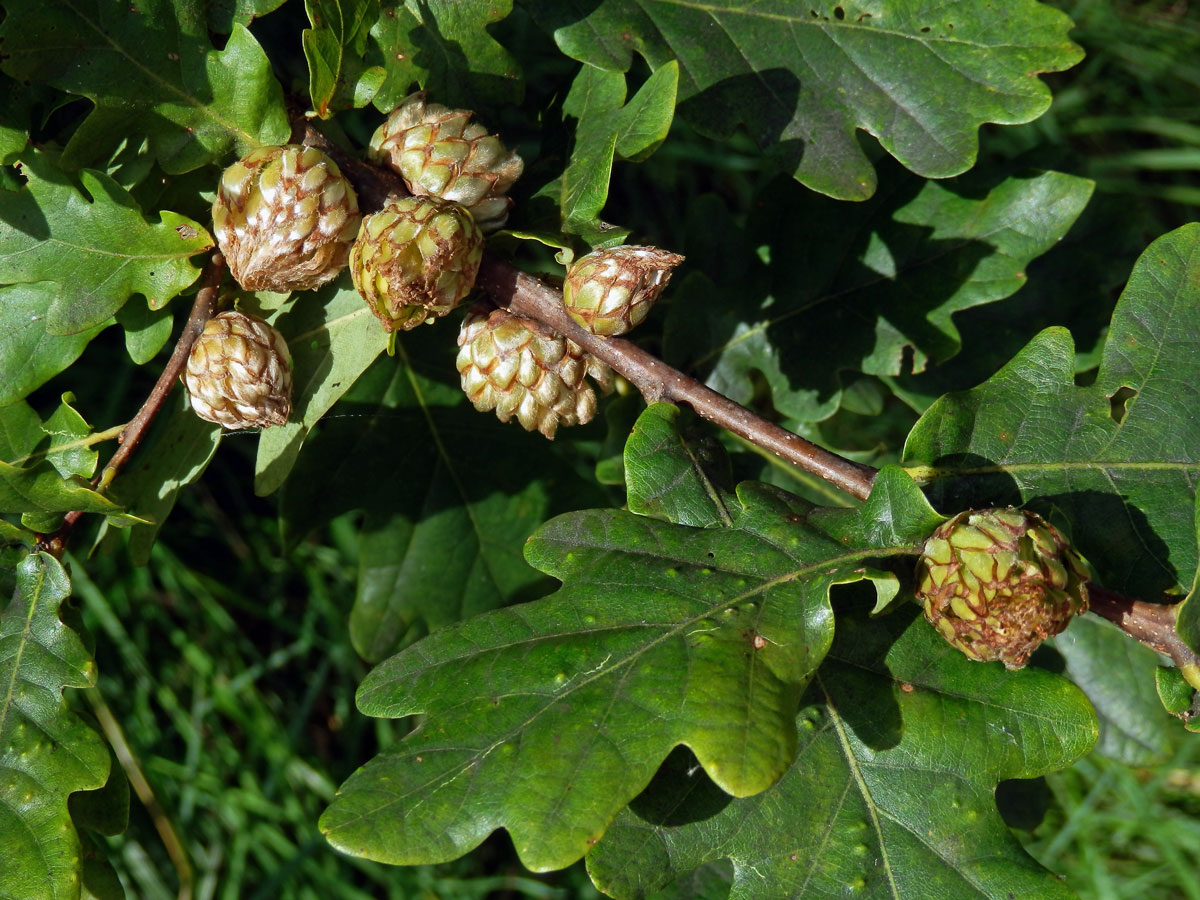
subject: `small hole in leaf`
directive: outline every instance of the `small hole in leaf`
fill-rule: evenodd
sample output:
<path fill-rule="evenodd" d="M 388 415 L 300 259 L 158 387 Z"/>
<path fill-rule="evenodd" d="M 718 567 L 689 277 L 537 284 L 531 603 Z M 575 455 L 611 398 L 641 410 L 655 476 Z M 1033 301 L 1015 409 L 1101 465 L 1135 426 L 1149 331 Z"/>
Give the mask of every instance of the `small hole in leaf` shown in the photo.
<path fill-rule="evenodd" d="M 927 33 L 931 30 L 931 26 L 924 26 L 919 30 L 923 33 Z"/>
<path fill-rule="evenodd" d="M 839 5 L 834 8 L 834 16 L 837 20 L 842 21 L 845 17 L 845 12 L 843 7 Z"/>
<path fill-rule="evenodd" d="M 1113 420 L 1118 424 L 1122 423 L 1127 411 L 1127 405 L 1128 401 L 1136 397 L 1138 392 L 1127 386 L 1122 386 L 1115 393 L 1110 396 L 1110 414 Z"/>

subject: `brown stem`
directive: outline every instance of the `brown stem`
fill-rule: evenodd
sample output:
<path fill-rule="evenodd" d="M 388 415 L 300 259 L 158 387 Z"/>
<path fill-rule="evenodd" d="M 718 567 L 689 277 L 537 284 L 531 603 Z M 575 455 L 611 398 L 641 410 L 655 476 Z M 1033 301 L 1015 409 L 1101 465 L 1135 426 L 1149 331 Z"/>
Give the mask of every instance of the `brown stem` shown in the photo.
<path fill-rule="evenodd" d="M 786 430 L 677 370 L 628 341 L 594 335 L 580 327 L 565 311 L 560 291 L 496 258 L 486 257 L 482 265 L 476 283 L 487 292 L 495 303 L 525 317 L 539 321 L 578 344 L 629 380 L 649 402 L 666 401 L 688 404 L 700 415 L 861 500 L 869 495 L 877 470 L 841 457 Z"/>
<path fill-rule="evenodd" d="M 1089 588 L 1089 607 L 1091 611 L 1115 624 L 1132 637 L 1160 653 L 1169 657 L 1191 682 L 1200 662 L 1200 657 L 1181 639 L 1176 630 L 1178 604 L 1157 604 L 1129 598 L 1101 586 L 1092 584 Z"/>
<path fill-rule="evenodd" d="M 201 287 L 197 294 L 190 313 L 171 356 L 146 400 L 118 437 L 120 445 L 101 472 L 93 481 L 93 488 L 104 493 L 118 472 L 141 442 L 153 421 L 160 411 L 186 364 L 192 345 L 213 313 L 221 280 L 225 271 L 225 259 L 219 252 L 214 252 L 201 275 Z M 71 532 L 83 514 L 78 510 L 67 513 L 61 526 L 54 534 L 39 538 L 38 547 L 60 557 Z"/>

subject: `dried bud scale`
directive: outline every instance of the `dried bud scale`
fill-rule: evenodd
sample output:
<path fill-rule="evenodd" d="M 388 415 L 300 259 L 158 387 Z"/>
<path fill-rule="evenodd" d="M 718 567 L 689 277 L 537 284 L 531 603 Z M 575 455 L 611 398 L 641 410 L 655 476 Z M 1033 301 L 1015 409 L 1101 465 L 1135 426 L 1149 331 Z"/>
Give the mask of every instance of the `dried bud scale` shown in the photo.
<path fill-rule="evenodd" d="M 235 279 L 244 289 L 282 292 L 314 289 L 334 278 L 345 265 L 361 220 L 355 193 L 334 162 L 318 149 L 296 145 L 260 147 L 226 169 L 221 178 L 213 208 L 214 233 Z"/>
<path fill-rule="evenodd" d="M 643 321 L 670 279 L 673 269 L 683 261 L 683 257 L 655 247 L 643 246 L 622 246 L 605 250 L 598 250 L 581 257 L 570 266 L 563 286 L 564 302 L 569 313 L 581 326 L 595 334 L 609 336 L 624 334 Z"/>
<path fill-rule="evenodd" d="M 464 391 L 478 411 L 494 410 L 501 421 L 508 422 L 514 415 L 526 430 L 537 430 L 552 440 L 558 427 L 586 423 L 594 416 L 597 404 L 595 393 L 584 378 L 591 371 L 609 370 L 575 344 L 556 334 L 540 323 L 517 316 L 505 310 L 476 305 L 467 313 L 458 338 L 460 350 L 456 362 Z"/>
<path fill-rule="evenodd" d="M 1087 568 L 1059 531 L 1033 512 L 1011 508 L 962 512 L 943 524 L 926 541 L 916 571 L 917 597 L 923 602 L 926 617 L 949 642 L 969 657 L 981 661 L 1001 660 L 1009 670 L 1021 668 L 1044 639 L 1062 631 L 1073 617 L 1088 609 Z"/>
<path fill-rule="evenodd" d="M 351 253 L 351 276 L 357 290 L 388 332 L 411 329 L 445 315 L 460 304 L 472 290 L 482 258 L 484 238 L 468 212 L 458 204 L 431 197 L 411 197 L 391 202 L 384 210 L 366 217 Z"/>
<path fill-rule="evenodd" d="M 292 370 L 290 354 L 285 340 L 275 328 L 256 316 L 228 310 L 210 319 L 192 346 L 183 376 L 192 409 L 200 417 L 232 430 L 285 424 L 291 409 Z"/>
<path fill-rule="evenodd" d="M 505 195 L 523 170 L 523 162 L 516 153 L 507 150 L 497 136 L 488 134 L 485 126 L 471 122 L 471 111 L 449 109 L 439 104 L 427 103 L 423 91 L 404 99 L 372 137 L 368 152 L 372 160 L 386 163 L 402 176 L 412 194 L 438 197 L 456 202 L 469 209 L 482 230 L 488 233 L 504 225 L 511 202 Z"/>

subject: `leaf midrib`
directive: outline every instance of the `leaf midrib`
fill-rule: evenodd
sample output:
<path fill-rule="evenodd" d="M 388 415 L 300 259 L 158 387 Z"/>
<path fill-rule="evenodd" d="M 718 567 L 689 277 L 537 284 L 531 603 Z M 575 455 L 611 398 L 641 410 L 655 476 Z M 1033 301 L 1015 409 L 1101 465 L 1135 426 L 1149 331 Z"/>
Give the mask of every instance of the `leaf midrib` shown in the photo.
<path fill-rule="evenodd" d="M 101 27 L 82 12 L 69 0 L 59 0 L 101 38 L 112 50 L 163 90 L 178 97 L 187 105 L 195 109 L 229 133 L 237 136 L 244 145 L 251 147 L 260 146 L 260 142 L 244 131 L 228 122 L 208 105 L 200 102 L 195 97 L 166 80 L 157 73 L 144 65 L 111 38 Z M 216 51 L 205 51 L 206 60 L 210 52 Z"/>
<path fill-rule="evenodd" d="M 727 599 L 685 620 L 606 668 L 598 667 L 585 679 L 572 683 L 570 687 L 547 698 L 549 702 L 482 748 L 472 750 L 470 758 L 454 768 L 435 775 L 427 781 L 368 810 L 364 810 L 341 826 L 373 817 L 384 810 L 426 790 L 437 781 L 448 785 L 497 748 L 525 730 L 535 721 L 572 694 L 594 681 L 634 663 L 645 653 L 700 620 L 776 586 L 790 582 L 834 564 L 860 559 L 866 556 L 906 555 L 912 552 L 910 547 L 899 549 L 874 550 L 869 548 L 827 559 L 815 564 L 791 571 L 764 582 L 733 598 Z M 585 631 L 575 630 L 565 635 L 545 635 L 488 648 L 489 652 L 518 647 L 533 640 L 581 634 Z M 462 658 L 457 656 L 441 660 L 435 665 L 442 666 Z M 618 628 L 647 627 L 640 626 L 610 626 L 592 631 L 614 630 Z M 396 716 L 410 714 L 397 712 Z"/>
<path fill-rule="evenodd" d="M 17 652 L 14 659 L 12 676 L 6 689 L 3 705 L 0 709 L 0 735 L 5 735 L 8 714 L 11 707 L 16 684 L 19 679 L 20 666 L 24 651 L 30 642 L 29 636 L 31 632 L 33 619 L 37 605 L 36 598 L 40 595 L 45 579 L 45 567 L 40 565 L 35 589 L 31 593 L 26 620 L 19 640 Z"/>

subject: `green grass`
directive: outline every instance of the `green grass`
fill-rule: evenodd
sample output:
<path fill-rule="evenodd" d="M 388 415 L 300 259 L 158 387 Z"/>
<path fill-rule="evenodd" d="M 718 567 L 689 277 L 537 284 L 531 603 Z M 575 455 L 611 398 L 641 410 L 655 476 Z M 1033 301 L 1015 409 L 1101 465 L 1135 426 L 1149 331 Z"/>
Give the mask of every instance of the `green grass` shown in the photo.
<path fill-rule="evenodd" d="M 1097 756 L 1088 757 L 1071 769 L 1046 778 L 1055 800 L 1044 823 L 1031 835 L 1026 848 L 1045 866 L 1062 874 L 1084 900 L 1200 900 L 1200 758 L 1200 739 L 1180 729 L 1180 744 L 1170 760 L 1153 768 L 1131 768 Z"/>

